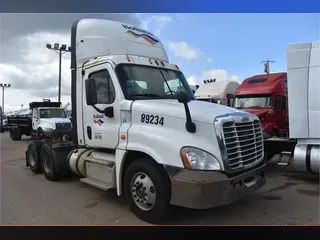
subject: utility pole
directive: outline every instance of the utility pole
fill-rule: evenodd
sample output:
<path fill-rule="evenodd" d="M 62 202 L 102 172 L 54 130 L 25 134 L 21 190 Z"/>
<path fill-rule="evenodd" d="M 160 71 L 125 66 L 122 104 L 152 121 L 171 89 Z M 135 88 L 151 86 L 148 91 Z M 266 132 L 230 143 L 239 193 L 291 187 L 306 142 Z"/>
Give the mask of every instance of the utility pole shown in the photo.
<path fill-rule="evenodd" d="M 4 92 L 5 88 L 10 88 L 11 86 L 11 84 L 0 83 L 0 87 L 2 88 L 2 114 L 4 117 Z"/>
<path fill-rule="evenodd" d="M 266 61 L 261 61 L 261 63 L 265 63 L 264 66 L 264 72 L 268 74 L 270 73 L 270 63 L 275 63 L 275 61 L 271 61 L 267 59 Z"/>
<path fill-rule="evenodd" d="M 61 102 L 61 69 L 62 55 L 67 52 L 71 52 L 71 47 L 69 46 L 68 48 L 66 44 L 62 44 L 60 47 L 59 43 L 54 43 L 53 48 L 51 44 L 46 44 L 46 48 L 47 48 L 54 51 L 58 54 L 59 54 L 59 75 L 58 92 L 58 102 Z"/>

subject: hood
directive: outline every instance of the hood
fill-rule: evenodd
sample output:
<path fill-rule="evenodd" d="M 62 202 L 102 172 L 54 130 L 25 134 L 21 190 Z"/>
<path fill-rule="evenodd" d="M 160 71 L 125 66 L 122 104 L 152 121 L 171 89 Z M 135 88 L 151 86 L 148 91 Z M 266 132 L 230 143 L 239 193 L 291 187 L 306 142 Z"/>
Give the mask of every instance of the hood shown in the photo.
<path fill-rule="evenodd" d="M 257 116 L 260 117 L 268 113 L 270 109 L 262 108 L 246 108 L 244 109 L 240 109 L 247 112 L 248 112 Z"/>
<path fill-rule="evenodd" d="M 41 122 L 46 123 L 71 123 L 70 119 L 66 118 L 43 118 L 42 117 Z"/>
<path fill-rule="evenodd" d="M 178 102 L 176 99 L 165 99 L 161 100 L 137 100 L 133 102 L 132 109 L 134 111 L 138 111 L 142 112 L 162 115 L 172 117 L 176 117 L 185 119 L 186 116 L 184 106 L 183 104 Z M 215 117 L 221 115 L 228 113 L 243 112 L 239 110 L 225 106 L 217 104 L 201 101 L 193 100 L 188 103 L 192 119 L 192 120 L 202 122 L 208 123 L 212 123 Z"/>

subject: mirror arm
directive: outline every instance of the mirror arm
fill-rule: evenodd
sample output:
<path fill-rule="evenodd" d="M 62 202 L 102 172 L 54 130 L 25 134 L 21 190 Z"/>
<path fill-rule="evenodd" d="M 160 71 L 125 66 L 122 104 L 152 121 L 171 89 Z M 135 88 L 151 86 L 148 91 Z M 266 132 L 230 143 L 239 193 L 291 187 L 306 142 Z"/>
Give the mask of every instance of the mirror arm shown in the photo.
<path fill-rule="evenodd" d="M 185 127 L 187 131 L 191 133 L 195 133 L 196 131 L 196 126 L 194 122 L 192 122 L 191 116 L 188 105 L 186 104 L 188 103 L 183 103 L 185 110 L 186 116 L 186 120 Z"/>
<path fill-rule="evenodd" d="M 91 106 L 98 112 L 102 114 L 104 113 L 104 110 L 102 110 L 98 108 L 94 105 Z"/>

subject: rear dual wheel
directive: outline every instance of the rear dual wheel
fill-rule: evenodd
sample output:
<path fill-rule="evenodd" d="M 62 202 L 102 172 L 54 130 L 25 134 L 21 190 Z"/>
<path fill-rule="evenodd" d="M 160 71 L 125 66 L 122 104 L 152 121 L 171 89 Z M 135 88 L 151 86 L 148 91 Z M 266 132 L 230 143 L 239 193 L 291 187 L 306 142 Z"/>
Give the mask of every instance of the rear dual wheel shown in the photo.
<path fill-rule="evenodd" d="M 59 177 L 59 175 L 55 167 L 55 159 L 52 152 L 50 143 L 44 140 L 42 140 L 36 139 L 29 142 L 29 143 L 26 155 L 28 165 L 33 173 L 43 173 L 47 180 L 52 181 L 56 181 Z"/>
<path fill-rule="evenodd" d="M 41 158 L 41 162 L 43 173 L 46 179 L 50 181 L 54 181 L 58 179 L 59 177 L 59 175 L 55 167 L 55 159 L 51 149 L 51 147 L 48 143 L 44 143 L 42 146 L 40 154 Z"/>

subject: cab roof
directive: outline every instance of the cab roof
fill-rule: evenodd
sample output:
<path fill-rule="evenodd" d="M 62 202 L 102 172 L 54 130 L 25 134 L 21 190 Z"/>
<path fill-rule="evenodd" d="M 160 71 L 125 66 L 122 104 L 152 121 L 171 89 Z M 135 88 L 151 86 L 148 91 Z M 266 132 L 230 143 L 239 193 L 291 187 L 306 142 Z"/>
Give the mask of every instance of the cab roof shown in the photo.
<path fill-rule="evenodd" d="M 230 81 L 224 80 L 226 81 L 213 82 L 204 84 L 199 87 L 195 93 L 196 98 L 201 99 L 208 99 L 206 98 L 215 99 L 222 99 L 226 98 L 226 94 L 234 94 L 235 91 L 239 85 L 239 83 L 234 81 Z"/>
<path fill-rule="evenodd" d="M 72 64 L 79 67 L 88 60 L 99 56 L 122 55 L 129 55 L 147 57 L 168 62 L 168 56 L 161 41 L 153 34 L 143 29 L 127 24 L 119 22 L 101 19 L 82 19 L 73 25 L 72 37 L 72 41 L 76 41 L 72 50 L 75 54 Z"/>
<path fill-rule="evenodd" d="M 260 94 L 269 94 L 279 92 L 281 91 L 286 83 L 287 77 L 287 73 L 285 72 L 280 72 L 278 73 L 263 74 L 255 75 L 253 76 L 245 79 L 237 89 L 235 93 L 235 95 L 239 95 Z"/>

